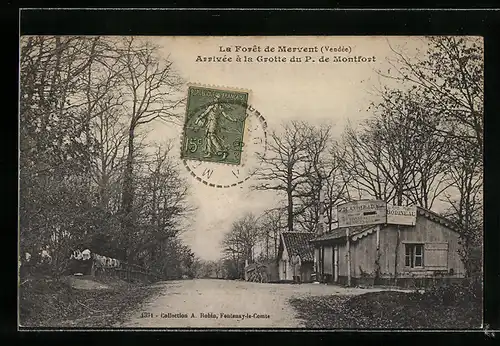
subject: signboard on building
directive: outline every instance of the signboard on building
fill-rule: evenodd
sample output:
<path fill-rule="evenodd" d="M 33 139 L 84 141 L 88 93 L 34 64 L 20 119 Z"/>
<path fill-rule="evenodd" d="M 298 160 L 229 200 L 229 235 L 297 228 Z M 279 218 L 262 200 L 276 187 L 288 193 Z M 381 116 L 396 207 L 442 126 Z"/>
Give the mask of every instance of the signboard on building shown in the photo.
<path fill-rule="evenodd" d="M 387 207 L 387 223 L 390 224 L 406 225 L 411 226 L 415 225 L 416 222 L 417 210 L 416 206 L 395 206 L 388 204 Z"/>
<path fill-rule="evenodd" d="M 349 202 L 337 206 L 338 227 L 350 227 L 366 225 L 381 224 L 386 223 L 387 216 L 386 218 L 387 205 L 385 201 L 375 200 L 359 200 L 357 201 Z"/>

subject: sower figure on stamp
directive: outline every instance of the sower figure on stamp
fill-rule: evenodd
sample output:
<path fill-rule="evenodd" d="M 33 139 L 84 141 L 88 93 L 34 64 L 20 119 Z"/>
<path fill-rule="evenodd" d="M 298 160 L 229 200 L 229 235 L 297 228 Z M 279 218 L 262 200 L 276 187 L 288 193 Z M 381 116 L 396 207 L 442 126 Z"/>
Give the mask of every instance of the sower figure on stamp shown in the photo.
<path fill-rule="evenodd" d="M 292 256 L 291 261 L 291 262 L 293 266 L 293 281 L 296 283 L 300 283 L 301 269 L 301 261 L 300 256 L 296 253 Z"/>
<path fill-rule="evenodd" d="M 220 127 L 220 120 L 221 116 L 230 121 L 234 122 L 238 121 L 224 112 L 223 105 L 217 102 L 221 96 L 215 95 L 216 101 L 214 104 L 209 105 L 205 111 L 199 115 L 195 122 L 195 125 L 199 125 L 203 121 L 205 121 L 204 127 L 206 127 L 205 141 L 204 152 L 206 157 L 210 157 L 214 155 L 222 155 L 222 159 L 226 158 L 228 154 L 228 147 L 224 145 L 224 142 L 219 135 Z"/>

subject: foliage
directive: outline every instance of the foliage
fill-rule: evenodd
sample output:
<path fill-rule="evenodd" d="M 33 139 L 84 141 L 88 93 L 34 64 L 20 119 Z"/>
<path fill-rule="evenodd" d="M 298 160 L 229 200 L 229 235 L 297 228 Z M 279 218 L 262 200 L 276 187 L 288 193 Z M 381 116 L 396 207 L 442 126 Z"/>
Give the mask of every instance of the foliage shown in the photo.
<path fill-rule="evenodd" d="M 227 258 L 223 260 L 223 264 L 227 274 L 226 278 L 232 280 L 238 279 L 242 279 L 243 277 L 243 271 L 244 263 L 241 259 L 237 258 L 236 259 L 232 258 Z"/>
<path fill-rule="evenodd" d="M 424 49 L 413 52 L 389 44 L 394 54 L 386 60 L 390 67 L 387 71 L 378 71 L 383 84 L 376 94 L 376 99 L 368 109 L 373 115 L 358 127 L 349 124 L 344 131 L 342 143 L 345 153 L 342 157 L 342 169 L 348 181 L 348 193 L 360 198 L 370 198 L 381 199 L 396 205 L 417 205 L 431 210 L 437 202 L 444 203 L 443 214 L 460 227 L 462 247 L 459 252 L 470 275 L 477 266 L 473 249 L 482 246 L 483 210 L 483 139 L 484 119 L 483 115 L 484 79 L 483 44 L 481 38 L 473 37 L 440 36 L 422 38 Z"/>
<path fill-rule="evenodd" d="M 427 47 L 421 58 L 413 58 L 401 50 L 393 49 L 394 58 L 389 61 L 393 68 L 383 75 L 408 84 L 418 93 L 421 99 L 421 105 L 430 112 L 438 115 L 444 120 L 436 128 L 446 138 L 473 145 L 478 153 L 482 153 L 484 121 L 483 112 L 484 90 L 484 49 L 482 39 L 478 37 L 440 36 L 426 37 Z"/>
<path fill-rule="evenodd" d="M 328 232 L 332 230 L 336 221 L 335 206 L 345 201 L 367 198 L 380 199 L 396 205 L 417 205 L 430 210 L 443 201 L 448 209 L 443 213 L 461 228 L 462 246 L 460 253 L 470 273 L 477 265 L 472 252 L 482 241 L 482 199 L 483 179 L 482 175 L 483 87 L 483 48 L 481 39 L 472 37 L 441 37 L 422 38 L 425 49 L 412 55 L 400 47 L 389 46 L 394 54 L 387 59 L 390 67 L 387 71 L 378 71 L 383 83 L 368 110 L 372 115 L 358 126 L 348 124 L 340 140 L 331 137 L 330 126 L 315 126 L 306 121 L 288 121 L 270 134 L 269 149 L 265 157 L 260 157 L 262 168 L 257 172 L 255 190 L 273 190 L 283 195 L 283 208 L 277 207 L 276 211 L 286 217 L 286 227 L 270 220 L 267 212 L 261 214 L 265 257 L 269 258 L 270 236 L 278 229 L 316 231 L 323 213 L 327 220 Z"/>
<path fill-rule="evenodd" d="M 482 275 L 475 275 L 460 282 L 447 285 L 434 285 L 425 290 L 425 295 L 429 300 L 441 305 L 466 304 L 473 304 L 482 305 L 483 290 L 482 279 Z"/>
<path fill-rule="evenodd" d="M 183 275 L 190 277 L 194 277 L 194 270 L 193 265 L 195 260 L 194 255 L 190 248 L 183 244 L 176 238 L 171 238 L 162 242 L 157 251 L 161 255 L 151 258 L 151 251 L 142 257 L 140 259 L 144 266 L 161 273 L 164 278 L 171 279 L 181 279 Z"/>
<path fill-rule="evenodd" d="M 300 229 L 308 231 L 314 231 L 319 217 L 319 200 L 320 192 L 324 191 L 328 222 L 331 226 L 334 220 L 333 207 L 343 196 L 345 181 L 340 175 L 337 146 L 331 137 L 331 125 L 323 125 L 315 126 L 305 121 L 291 121 L 282 123 L 279 131 L 273 131 L 270 136 L 269 148 L 265 156 L 260 157 L 262 167 L 256 174 L 257 183 L 252 187 L 257 190 L 272 190 L 283 194 L 285 198 L 286 222 L 288 232 Z"/>
<path fill-rule="evenodd" d="M 302 298 L 295 298 L 290 301 L 292 305 L 298 311 L 299 317 L 305 321 L 306 328 L 341 329 L 351 328 L 362 329 L 463 329 L 480 328 L 482 320 L 481 305 L 474 300 L 463 299 L 451 300 L 445 304 L 441 301 L 436 299 L 430 294 L 410 293 L 391 291 L 384 291 L 361 294 L 357 296 L 322 296 Z"/>
<path fill-rule="evenodd" d="M 275 208 L 264 211 L 259 218 L 257 226 L 260 234 L 260 246 L 262 250 L 257 260 L 260 261 L 269 261 L 277 258 L 280 240 L 280 232 L 286 228 L 284 213 L 282 208 Z"/>
<path fill-rule="evenodd" d="M 449 204 L 449 209 L 446 214 L 456 222 L 462 230 L 462 258 L 468 263 L 472 248 L 479 245 L 482 241 L 483 140 L 484 122 L 483 106 L 484 98 L 484 49 L 481 37 L 438 36 L 425 38 L 426 48 L 423 54 L 413 57 L 402 49 L 392 48 L 395 56 L 388 61 L 392 67 L 387 73 L 379 72 L 382 76 L 396 81 L 410 88 L 418 110 L 414 114 L 425 114 L 425 121 L 421 122 L 428 130 L 440 135 L 445 149 L 441 154 L 448 163 L 441 170 L 449 183 L 449 189 L 443 190 L 440 198 Z"/>
<path fill-rule="evenodd" d="M 247 213 L 241 218 L 233 222 L 231 230 L 225 235 L 222 241 L 223 251 L 227 260 L 231 260 L 232 264 L 229 268 L 228 272 L 232 273 L 235 266 L 238 278 L 243 278 L 243 270 L 245 265 L 245 261 L 252 263 L 254 256 L 254 250 L 260 239 L 261 235 L 258 228 L 255 215 L 251 213 Z"/>
<path fill-rule="evenodd" d="M 111 327 L 116 323 L 121 321 L 141 303 L 147 298 L 156 293 L 158 289 L 150 286 L 131 284 L 117 281 L 105 283 L 111 288 L 92 290 L 79 290 L 71 287 L 68 282 L 60 280 L 32 279 L 23 283 L 20 298 L 20 325 L 27 327 L 31 326 L 40 327 Z"/>
<path fill-rule="evenodd" d="M 450 162 L 449 153 L 450 148 L 449 144 L 431 125 L 439 121 L 437 117 L 423 111 L 417 97 L 410 92 L 405 92 L 398 90 L 384 90 L 381 94 L 381 102 L 372 106 L 373 116 L 365 121 L 357 130 L 348 124 L 343 136 L 346 149 L 346 153 L 342 162 L 344 169 L 350 179 L 349 188 L 359 190 L 364 197 L 368 197 L 385 200 L 396 205 L 415 204 L 430 209 L 439 195 L 450 185 L 447 178 L 448 167 Z"/>
<path fill-rule="evenodd" d="M 256 173 L 256 177 L 259 182 L 253 187 L 258 190 L 273 190 L 277 192 L 282 193 L 286 196 L 287 214 L 287 225 L 288 231 L 293 231 L 293 225 L 294 217 L 300 212 L 296 210 L 295 200 L 300 197 L 299 187 L 307 181 L 308 169 L 307 171 L 308 151 L 309 142 L 308 138 L 309 130 L 309 124 L 303 121 L 290 121 L 292 122 L 282 124 L 281 131 L 273 131 L 270 135 L 270 140 L 266 156 L 259 157 L 263 167 Z"/>
<path fill-rule="evenodd" d="M 199 278 L 211 278 L 222 279 L 235 278 L 228 274 L 228 265 L 223 259 L 219 259 L 214 261 L 204 260 L 198 260 L 197 270 L 194 277 Z"/>
<path fill-rule="evenodd" d="M 187 203 L 188 190 L 171 158 L 170 144 L 154 145 L 146 140 L 147 125 L 155 121 L 174 122 L 178 116 L 178 107 L 183 101 L 178 92 L 182 82 L 173 70 L 171 61 L 161 57 L 159 49 L 146 40 L 132 37 L 26 36 L 21 39 L 20 80 L 20 254 L 27 252 L 33 256 L 32 269 L 36 271 L 42 249 L 50 253 L 50 274 L 61 274 L 71 252 L 74 248 L 90 247 L 92 251 L 131 262 L 139 261 L 144 252 L 154 248 L 158 254 L 161 242 L 177 237 L 192 208 Z M 177 255 L 190 253 L 187 249 L 172 245 Z"/>

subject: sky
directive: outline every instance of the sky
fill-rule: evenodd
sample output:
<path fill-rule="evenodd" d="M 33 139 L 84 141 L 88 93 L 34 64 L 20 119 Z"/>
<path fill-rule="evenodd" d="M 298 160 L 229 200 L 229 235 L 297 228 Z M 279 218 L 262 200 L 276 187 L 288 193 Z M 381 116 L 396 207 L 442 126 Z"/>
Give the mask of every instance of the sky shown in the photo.
<path fill-rule="evenodd" d="M 267 120 L 268 132 L 278 128 L 281 122 L 289 120 L 306 120 L 313 124 L 330 123 L 334 137 L 340 136 L 347 120 L 356 123 L 370 115 L 367 110 L 370 101 L 374 99 L 374 87 L 380 84 L 380 78 L 374 70 L 387 68 L 386 58 L 392 54 L 388 41 L 393 46 L 405 45 L 413 49 L 422 45 L 421 37 L 304 37 L 160 37 L 148 38 L 161 47 L 161 54 L 170 59 L 175 70 L 186 82 L 215 87 L 237 88 L 251 91 L 249 103 Z M 215 260 L 221 256 L 220 242 L 235 220 L 246 212 L 259 213 L 268 208 L 276 206 L 280 199 L 275 194 L 263 191 L 253 191 L 249 189 L 251 181 L 233 188 L 220 189 L 207 186 L 194 179 L 181 164 L 181 171 L 189 183 L 191 189 L 190 202 L 197 207 L 189 228 L 182 236 L 198 257 L 208 260 Z M 176 144 L 181 142 L 181 127 L 156 122 L 148 137 L 153 140 L 174 139 Z M 277 49 L 282 45 L 290 49 L 304 47 L 314 51 L 317 46 L 319 52 L 263 52 L 267 46 Z M 359 56 L 371 58 L 372 62 L 360 63 L 331 62 L 335 56 L 342 57 L 352 57 Z M 195 61 L 214 56 L 232 58 L 231 62 L 211 62 Z M 287 62 L 256 62 L 258 57 L 286 58 Z M 253 62 L 235 62 L 237 55 L 251 57 Z M 243 48 L 252 49 L 255 45 L 261 52 L 242 52 Z M 303 62 L 289 62 L 291 56 L 301 57 Z M 330 62 L 318 62 L 321 56 L 330 58 Z M 224 180 L 224 173 L 229 178 L 230 172 L 221 172 L 219 177 Z M 324 51 L 337 49 L 341 52 L 328 52 Z M 310 56 L 310 62 L 304 62 L 306 56 Z M 236 53 L 237 45 L 242 47 Z"/>

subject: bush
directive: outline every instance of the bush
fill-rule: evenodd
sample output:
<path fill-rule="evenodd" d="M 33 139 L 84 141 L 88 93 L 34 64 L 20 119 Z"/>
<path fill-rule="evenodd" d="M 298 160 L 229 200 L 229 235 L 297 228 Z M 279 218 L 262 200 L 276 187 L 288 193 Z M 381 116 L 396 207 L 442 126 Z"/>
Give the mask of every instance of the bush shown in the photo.
<path fill-rule="evenodd" d="M 33 319 L 43 320 L 47 320 L 56 315 L 65 316 L 71 314 L 70 303 L 74 298 L 74 291 L 69 285 L 61 281 L 36 278 L 31 278 L 23 282 L 19 294 L 20 320 L 24 323 Z"/>
<path fill-rule="evenodd" d="M 20 286 L 19 293 L 20 325 L 27 327 L 63 327 L 67 326 L 98 327 L 108 327 L 126 318 L 129 312 L 135 311 L 145 299 L 157 293 L 161 288 L 147 285 L 125 282 L 115 278 L 105 277 L 93 280 L 94 284 L 101 283 L 107 285 L 108 289 L 96 288 L 79 289 L 73 287 L 69 278 L 56 279 L 38 278 L 31 277 Z"/>
<path fill-rule="evenodd" d="M 473 292 L 477 287 L 472 288 L 471 293 L 466 285 L 455 285 L 434 290 L 423 294 L 415 292 L 410 293 L 391 291 L 371 292 L 355 296 L 340 296 L 336 295 L 294 298 L 289 301 L 297 311 L 300 319 L 304 320 L 306 328 L 334 329 L 338 328 L 375 329 L 453 329 L 478 328 L 481 324 L 481 305 L 472 301 Z M 454 300 L 454 296 L 467 302 L 467 305 Z M 449 305 L 444 305 L 443 300 L 448 301 Z M 459 298 L 467 296 L 471 299 Z"/>
<path fill-rule="evenodd" d="M 475 303 L 482 304 L 482 282 L 477 278 L 471 278 L 461 283 L 457 283 L 444 286 L 438 286 L 432 287 L 424 293 L 434 302 L 449 306 L 450 305 Z"/>

